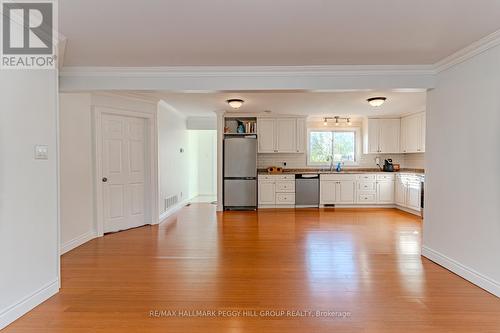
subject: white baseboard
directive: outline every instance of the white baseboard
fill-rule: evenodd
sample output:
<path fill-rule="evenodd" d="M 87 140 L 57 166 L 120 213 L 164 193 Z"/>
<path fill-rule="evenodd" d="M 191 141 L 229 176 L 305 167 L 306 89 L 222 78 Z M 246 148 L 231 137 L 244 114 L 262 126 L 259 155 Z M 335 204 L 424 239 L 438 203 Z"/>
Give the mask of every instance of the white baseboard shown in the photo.
<path fill-rule="evenodd" d="M 61 255 L 85 243 L 97 237 L 96 233 L 94 231 L 90 231 L 71 240 L 61 245 Z"/>
<path fill-rule="evenodd" d="M 422 255 L 432 261 L 444 267 L 449 270 L 474 284 L 500 298 L 500 283 L 460 263 L 455 260 L 448 257 L 426 246 L 422 246 Z"/>
<path fill-rule="evenodd" d="M 162 223 L 168 218 L 174 214 L 186 205 L 191 200 L 185 200 L 172 207 L 166 211 L 160 214 L 159 219 L 159 223 Z"/>
<path fill-rule="evenodd" d="M 43 302 L 55 294 L 59 292 L 59 279 L 55 279 L 55 280 L 47 284 L 25 298 L 13 305 L 5 309 L 0 312 L 0 330 L 4 328 L 31 310 L 35 307 Z"/>
<path fill-rule="evenodd" d="M 397 205 L 394 207 L 402 211 L 418 216 L 422 217 L 422 215 L 421 211 L 417 211 L 403 206 Z"/>

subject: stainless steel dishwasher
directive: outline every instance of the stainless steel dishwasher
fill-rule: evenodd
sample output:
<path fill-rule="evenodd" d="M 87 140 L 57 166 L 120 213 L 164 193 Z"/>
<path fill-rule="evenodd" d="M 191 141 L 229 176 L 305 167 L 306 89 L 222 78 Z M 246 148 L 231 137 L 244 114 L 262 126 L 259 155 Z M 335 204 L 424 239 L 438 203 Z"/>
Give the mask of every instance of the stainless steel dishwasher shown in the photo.
<path fill-rule="evenodd" d="M 299 208 L 312 207 L 319 207 L 319 174 L 296 174 L 295 178 L 296 186 L 295 206 Z"/>

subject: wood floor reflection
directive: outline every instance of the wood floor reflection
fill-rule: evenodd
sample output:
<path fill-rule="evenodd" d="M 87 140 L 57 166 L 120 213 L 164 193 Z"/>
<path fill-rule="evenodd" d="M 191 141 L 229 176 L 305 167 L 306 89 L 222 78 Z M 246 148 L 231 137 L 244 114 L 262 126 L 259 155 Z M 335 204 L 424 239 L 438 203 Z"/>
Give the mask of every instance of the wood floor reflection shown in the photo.
<path fill-rule="evenodd" d="M 62 256 L 62 289 L 59 293 L 8 327 L 6 332 L 265 332 L 500 332 L 500 300 L 421 256 L 421 219 L 393 209 L 359 210 L 270 210 L 255 212 L 228 212 L 216 214 L 213 204 L 193 204 L 160 226 L 149 226 L 109 235 L 92 241 Z M 311 310 L 313 315 L 293 316 L 285 311 L 301 314 Z M 203 317 L 201 311 L 214 311 L 216 315 Z"/>

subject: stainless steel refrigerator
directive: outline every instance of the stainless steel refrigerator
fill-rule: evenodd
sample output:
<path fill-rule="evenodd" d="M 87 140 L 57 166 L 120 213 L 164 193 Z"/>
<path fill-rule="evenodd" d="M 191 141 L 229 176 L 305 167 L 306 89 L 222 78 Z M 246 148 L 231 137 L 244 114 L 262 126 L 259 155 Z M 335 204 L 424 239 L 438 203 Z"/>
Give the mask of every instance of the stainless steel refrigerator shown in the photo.
<path fill-rule="evenodd" d="M 233 137 L 227 136 L 224 140 L 224 209 L 236 209 L 249 210 L 256 209 L 257 203 L 257 140 L 256 136 Z"/>

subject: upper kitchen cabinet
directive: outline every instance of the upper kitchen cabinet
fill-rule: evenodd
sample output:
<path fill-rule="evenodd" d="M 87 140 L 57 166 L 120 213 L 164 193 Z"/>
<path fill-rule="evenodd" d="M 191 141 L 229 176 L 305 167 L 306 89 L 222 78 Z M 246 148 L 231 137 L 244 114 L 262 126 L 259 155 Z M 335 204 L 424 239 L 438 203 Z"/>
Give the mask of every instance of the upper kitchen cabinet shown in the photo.
<path fill-rule="evenodd" d="M 262 119 L 258 118 L 257 121 L 258 146 L 258 153 L 271 153 L 276 152 L 276 142 L 275 119 Z"/>
<path fill-rule="evenodd" d="M 401 118 L 401 152 L 406 153 L 416 153 L 425 152 L 425 112 L 415 114 L 411 115 Z"/>
<path fill-rule="evenodd" d="M 305 150 L 305 136 L 306 128 L 305 119 L 301 118 L 257 118 L 258 144 L 258 153 L 303 153 Z"/>
<path fill-rule="evenodd" d="M 399 153 L 400 147 L 400 133 L 401 123 L 400 119 L 370 119 L 365 119 L 363 132 L 364 152 L 365 154 L 374 153 Z"/>

